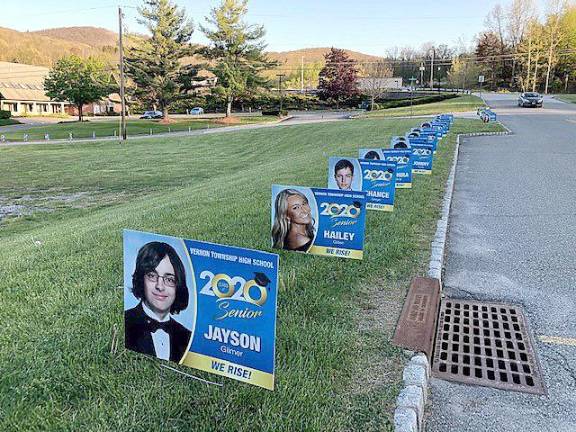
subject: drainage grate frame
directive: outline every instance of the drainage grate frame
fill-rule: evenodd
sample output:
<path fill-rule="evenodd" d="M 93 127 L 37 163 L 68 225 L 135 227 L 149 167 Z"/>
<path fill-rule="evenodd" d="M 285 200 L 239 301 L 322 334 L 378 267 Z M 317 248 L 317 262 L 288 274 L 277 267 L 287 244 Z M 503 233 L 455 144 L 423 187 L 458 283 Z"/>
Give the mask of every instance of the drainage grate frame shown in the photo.
<path fill-rule="evenodd" d="M 455 299 L 444 299 L 441 303 L 437 329 L 432 371 L 434 376 L 446 380 L 534 394 L 546 395 L 547 391 L 528 325 L 521 307 L 516 305 Z"/>
<path fill-rule="evenodd" d="M 412 281 L 404 304 L 402 312 L 398 321 L 393 341 L 395 345 L 415 351 L 426 353 L 430 359 L 432 355 L 436 324 L 440 302 L 440 294 L 441 290 L 440 283 L 438 279 L 420 277 L 415 277 Z"/>

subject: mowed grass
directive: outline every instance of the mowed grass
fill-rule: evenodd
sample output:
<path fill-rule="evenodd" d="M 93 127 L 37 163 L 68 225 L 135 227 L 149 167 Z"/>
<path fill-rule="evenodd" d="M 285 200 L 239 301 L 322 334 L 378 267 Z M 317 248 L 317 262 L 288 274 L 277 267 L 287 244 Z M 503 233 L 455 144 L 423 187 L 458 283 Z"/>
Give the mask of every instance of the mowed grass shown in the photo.
<path fill-rule="evenodd" d="M 24 134 L 28 134 L 28 141 L 44 140 L 47 133 L 50 139 L 68 139 L 71 133 L 74 138 L 111 137 L 119 135 L 120 123 L 119 117 L 118 120 L 108 121 L 95 120 L 82 122 L 67 121 L 62 123 L 34 127 L 24 130 L 3 133 L 7 141 L 15 142 L 24 141 Z M 201 129 L 225 126 L 216 119 L 176 119 L 172 124 L 162 124 L 159 120 L 129 119 L 127 123 L 127 135 L 144 135 L 173 132 L 178 132 Z M 238 124 L 249 124 L 275 121 L 279 118 L 272 116 L 243 116 L 238 118 Z"/>
<path fill-rule="evenodd" d="M 420 105 L 414 105 L 412 108 L 412 112 L 410 107 L 402 107 L 385 109 L 366 113 L 366 116 L 371 117 L 397 117 L 415 115 L 431 115 L 440 113 L 459 112 L 474 111 L 479 107 L 485 106 L 484 102 L 479 97 L 472 95 L 462 95 L 456 98 L 443 101 Z"/>
<path fill-rule="evenodd" d="M 557 99 L 567 102 L 572 103 L 576 103 L 576 94 L 562 94 L 558 95 L 553 96 Z"/>
<path fill-rule="evenodd" d="M 123 349 L 122 228 L 130 228 L 269 251 L 270 189 L 272 183 L 326 186 L 329 155 L 355 156 L 360 147 L 386 145 L 390 136 L 405 132 L 416 121 L 379 119 L 293 126 L 193 137 L 141 140 L 122 145 L 110 142 L 0 148 L 0 194 L 25 194 L 39 189 L 72 193 L 98 191 L 123 192 L 125 201 L 110 205 L 103 201 L 86 211 L 62 208 L 58 213 L 44 213 L 45 222 L 22 219 L 0 229 L 2 266 L 0 310 L 4 325 L 0 335 L 0 430 L 13 431 L 289 431 L 392 430 L 392 415 L 405 357 L 402 350 L 392 346 L 390 340 L 410 277 L 424 273 L 455 144 L 455 132 L 499 130 L 497 124 L 483 124 L 476 120 L 457 120 L 451 135 L 443 140 L 436 157 L 433 176 L 416 176 L 413 190 L 399 190 L 394 213 L 368 213 L 364 261 L 356 261 L 309 256 L 281 251 L 276 363 L 276 390 L 272 392 L 185 368 L 186 372 L 224 383 L 224 387 L 209 386 L 159 368 L 158 361 Z M 120 348 L 113 349 L 115 337 Z"/>

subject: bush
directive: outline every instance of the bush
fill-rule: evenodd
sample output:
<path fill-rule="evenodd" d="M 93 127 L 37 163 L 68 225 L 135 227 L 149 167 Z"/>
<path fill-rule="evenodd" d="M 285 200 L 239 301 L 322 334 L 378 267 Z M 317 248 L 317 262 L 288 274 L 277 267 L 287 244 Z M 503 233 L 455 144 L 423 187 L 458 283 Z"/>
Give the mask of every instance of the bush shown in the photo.
<path fill-rule="evenodd" d="M 390 101 L 379 104 L 379 108 L 373 108 L 376 109 L 384 109 L 402 107 L 406 107 L 411 105 L 415 106 L 418 105 L 431 103 L 438 102 L 459 97 L 459 94 L 442 94 L 444 95 L 439 95 L 420 97 L 415 98 L 411 100 L 409 99 L 403 99 Z"/>
<path fill-rule="evenodd" d="M 286 116 L 288 115 L 288 111 L 283 109 L 282 111 L 278 110 L 264 110 L 262 111 L 262 115 L 267 116 Z"/>
<path fill-rule="evenodd" d="M 11 112 L 7 110 L 0 110 L 0 119 L 7 119 L 11 118 Z"/>

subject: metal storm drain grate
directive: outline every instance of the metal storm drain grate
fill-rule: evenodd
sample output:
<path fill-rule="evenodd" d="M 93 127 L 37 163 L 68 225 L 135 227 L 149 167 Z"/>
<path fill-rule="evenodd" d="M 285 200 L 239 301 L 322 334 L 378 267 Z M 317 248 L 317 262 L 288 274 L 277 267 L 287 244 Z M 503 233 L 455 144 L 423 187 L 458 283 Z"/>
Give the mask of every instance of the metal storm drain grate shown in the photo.
<path fill-rule="evenodd" d="M 527 323 L 520 307 L 512 305 L 487 303 L 463 300 L 445 299 L 441 305 L 438 323 L 432 371 L 435 377 L 447 380 L 535 394 L 547 394 L 537 356 L 533 349 L 532 338 L 528 332 Z"/>

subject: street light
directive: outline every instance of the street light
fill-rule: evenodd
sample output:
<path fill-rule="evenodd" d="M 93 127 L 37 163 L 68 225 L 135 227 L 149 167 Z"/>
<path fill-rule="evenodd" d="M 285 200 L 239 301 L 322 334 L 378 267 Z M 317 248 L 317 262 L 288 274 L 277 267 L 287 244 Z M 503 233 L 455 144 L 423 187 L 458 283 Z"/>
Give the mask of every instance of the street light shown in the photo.
<path fill-rule="evenodd" d="M 413 84 L 416 79 L 415 77 L 411 77 L 410 79 L 409 77 L 410 85 L 410 117 L 414 116 L 413 115 L 413 94 L 414 86 Z"/>

